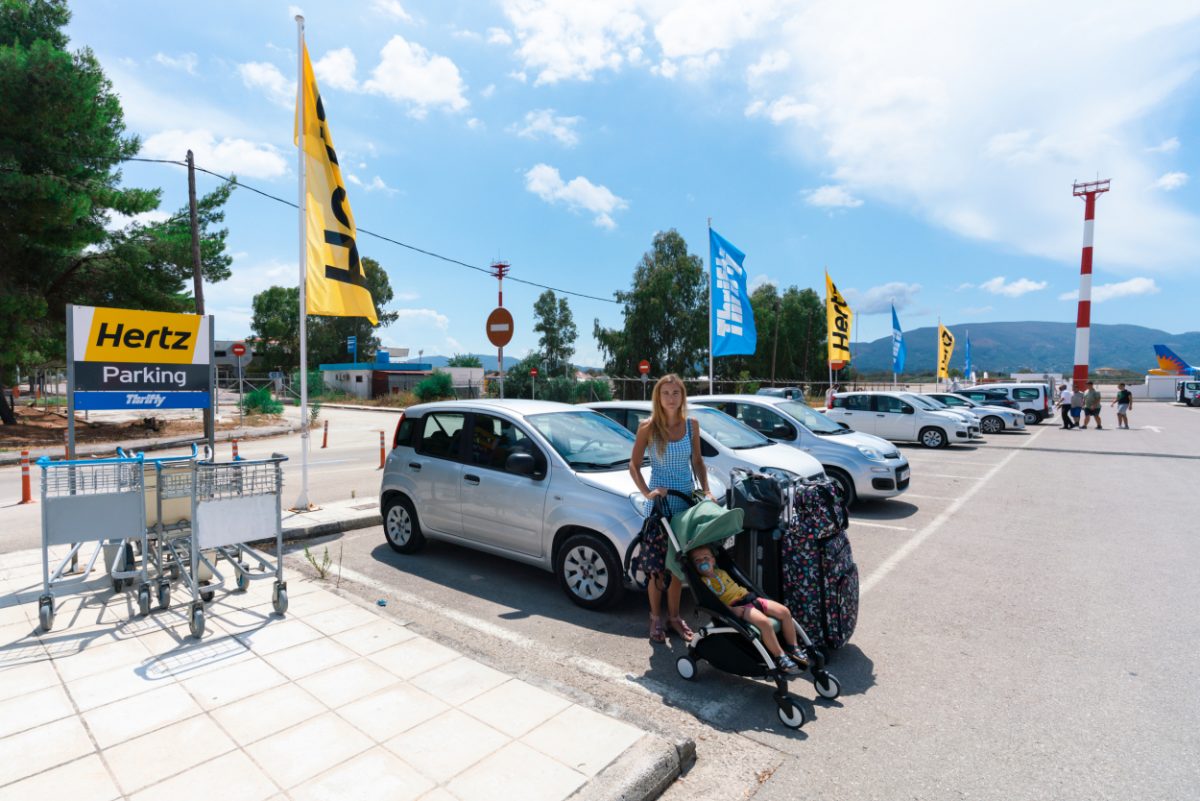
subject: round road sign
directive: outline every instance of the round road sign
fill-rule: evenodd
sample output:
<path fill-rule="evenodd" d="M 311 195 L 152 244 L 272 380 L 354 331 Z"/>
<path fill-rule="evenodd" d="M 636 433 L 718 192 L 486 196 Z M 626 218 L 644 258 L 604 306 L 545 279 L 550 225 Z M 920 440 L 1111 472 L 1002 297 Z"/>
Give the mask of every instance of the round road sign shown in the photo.
<path fill-rule="evenodd" d="M 649 374 L 650 368 L 650 364 L 647 360 L 643 360 L 639 362 L 638 369 L 640 374 L 645 375 Z"/>
<path fill-rule="evenodd" d="M 488 315 L 486 326 L 487 337 L 493 346 L 503 347 L 511 341 L 513 334 L 513 318 L 510 312 L 504 307 L 497 307 Z"/>
<path fill-rule="evenodd" d="M 847 363 L 843 361 L 831 361 L 830 366 L 832 370 L 837 371 L 841 370 Z"/>
<path fill-rule="evenodd" d="M 246 347 L 242 342 L 234 343 L 230 349 L 234 356 L 239 357 L 245 355 L 246 351 Z"/>
<path fill-rule="evenodd" d="M 530 371 L 530 375 L 531 377 L 535 377 L 539 374 L 537 368 L 531 368 Z"/>

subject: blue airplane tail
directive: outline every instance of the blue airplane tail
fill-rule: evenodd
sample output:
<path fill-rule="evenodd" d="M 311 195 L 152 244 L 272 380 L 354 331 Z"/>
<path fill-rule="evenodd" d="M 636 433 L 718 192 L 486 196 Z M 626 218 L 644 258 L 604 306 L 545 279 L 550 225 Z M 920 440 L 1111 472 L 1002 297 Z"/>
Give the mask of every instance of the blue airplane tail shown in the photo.
<path fill-rule="evenodd" d="M 1196 375 L 1198 369 L 1189 364 L 1165 345 L 1154 345 L 1154 350 L 1157 358 L 1159 369 L 1170 374 L 1191 375 Z"/>

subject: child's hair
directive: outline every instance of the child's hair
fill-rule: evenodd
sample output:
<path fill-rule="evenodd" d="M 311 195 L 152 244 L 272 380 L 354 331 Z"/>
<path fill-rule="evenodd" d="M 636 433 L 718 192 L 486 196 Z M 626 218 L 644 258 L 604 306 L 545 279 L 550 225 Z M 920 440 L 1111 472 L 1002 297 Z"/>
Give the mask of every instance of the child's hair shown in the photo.
<path fill-rule="evenodd" d="M 690 560 L 694 562 L 699 554 L 703 552 L 707 553 L 710 558 L 715 558 L 715 555 L 707 545 L 702 545 L 691 549 L 688 554 Z"/>
<path fill-rule="evenodd" d="M 666 411 L 662 404 L 661 391 L 664 386 L 673 384 L 679 387 L 682 397 L 679 413 L 682 418 L 687 417 L 686 390 L 682 380 L 674 373 L 662 376 L 656 383 L 652 392 L 652 411 L 650 419 L 650 440 L 660 457 L 664 454 L 670 438 L 668 430 L 667 415 Z"/>

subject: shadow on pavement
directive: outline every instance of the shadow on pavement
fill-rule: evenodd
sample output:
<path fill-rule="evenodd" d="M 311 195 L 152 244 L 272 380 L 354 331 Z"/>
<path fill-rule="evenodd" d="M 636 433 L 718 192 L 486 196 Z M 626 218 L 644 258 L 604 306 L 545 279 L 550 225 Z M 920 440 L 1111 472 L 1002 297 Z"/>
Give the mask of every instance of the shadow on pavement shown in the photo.
<path fill-rule="evenodd" d="M 919 506 L 894 498 L 886 500 L 863 500 L 851 508 L 849 518 L 852 527 L 856 518 L 867 520 L 900 520 L 916 515 L 920 511 Z"/>

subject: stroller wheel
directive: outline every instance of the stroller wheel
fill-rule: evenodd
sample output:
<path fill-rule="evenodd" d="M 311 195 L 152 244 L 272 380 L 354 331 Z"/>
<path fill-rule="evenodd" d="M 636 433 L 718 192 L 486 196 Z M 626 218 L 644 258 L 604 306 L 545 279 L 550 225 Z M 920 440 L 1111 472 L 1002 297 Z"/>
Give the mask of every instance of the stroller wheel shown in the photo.
<path fill-rule="evenodd" d="M 821 671 L 814 676 L 814 687 L 818 695 L 823 698 L 831 700 L 837 698 L 840 694 L 841 689 L 840 682 L 831 674 Z"/>
<path fill-rule="evenodd" d="M 802 708 L 793 696 L 788 695 L 778 699 L 778 715 L 781 722 L 787 727 L 793 729 L 798 729 L 802 727 L 806 720 L 804 712 Z"/>
<path fill-rule="evenodd" d="M 677 659 L 676 665 L 678 673 L 683 679 L 691 681 L 695 680 L 697 671 L 697 666 L 695 661 L 689 656 L 682 656 Z"/>

